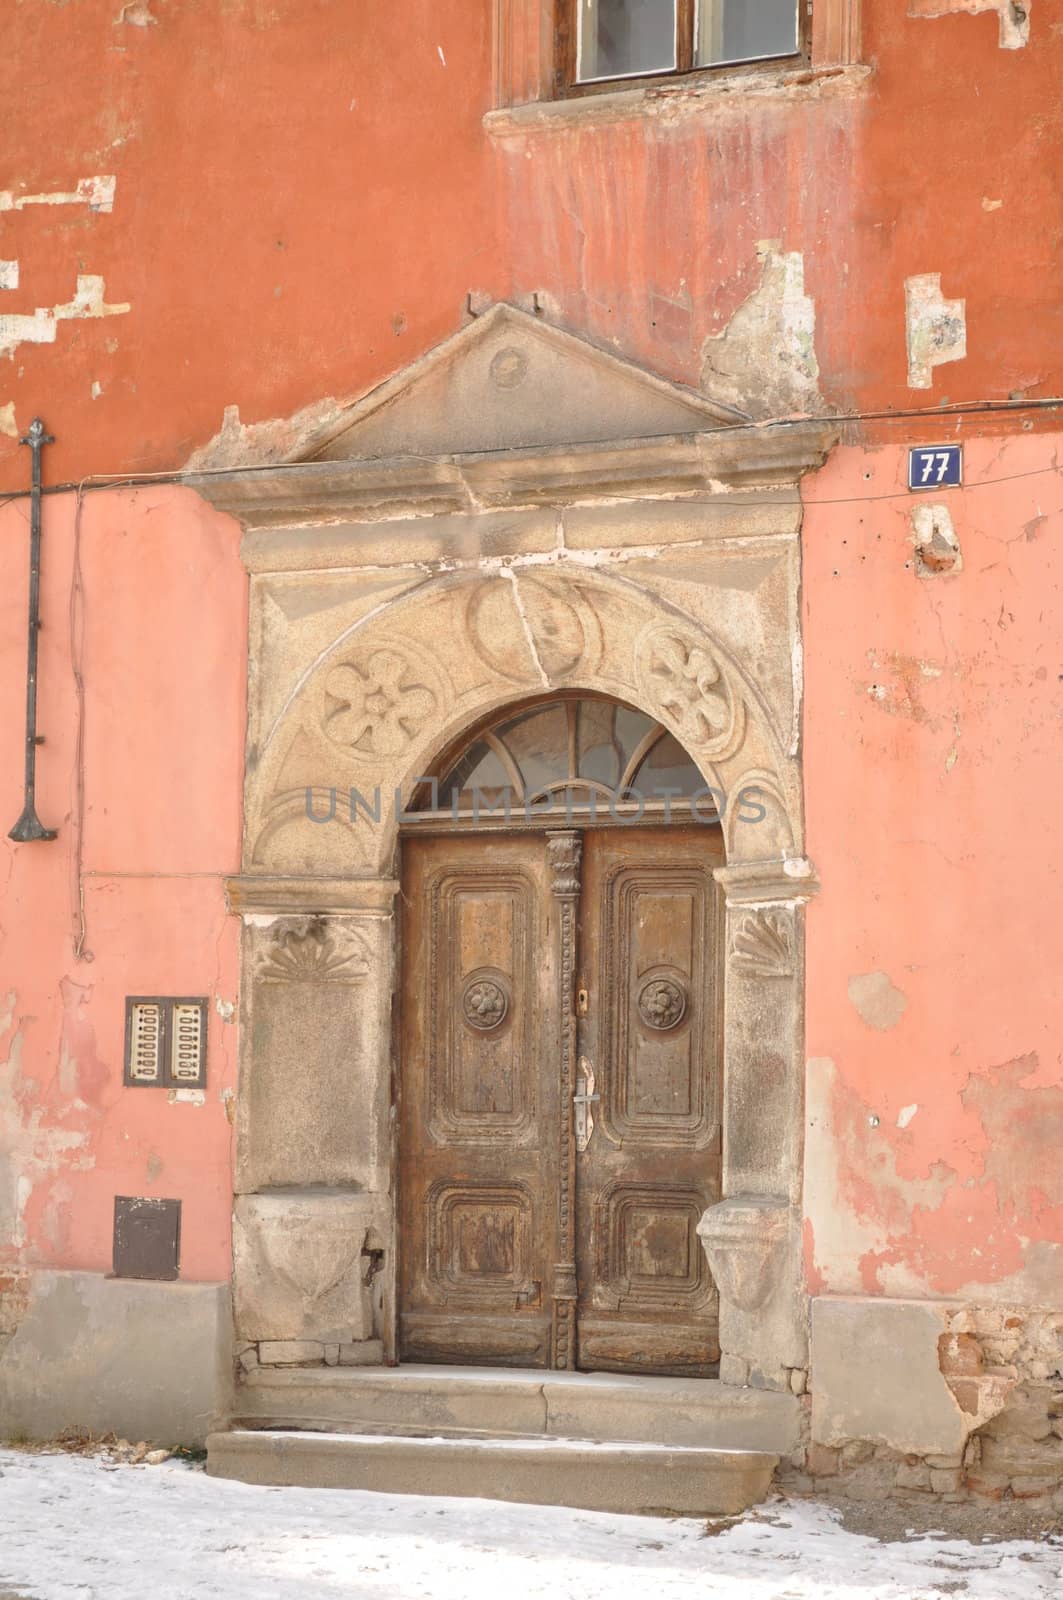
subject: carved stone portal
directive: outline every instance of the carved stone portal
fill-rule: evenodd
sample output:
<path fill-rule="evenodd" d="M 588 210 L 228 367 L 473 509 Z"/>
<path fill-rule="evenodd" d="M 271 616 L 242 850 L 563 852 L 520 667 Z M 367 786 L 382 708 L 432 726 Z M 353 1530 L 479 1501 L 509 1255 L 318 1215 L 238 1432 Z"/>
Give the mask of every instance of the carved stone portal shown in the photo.
<path fill-rule="evenodd" d="M 790 1222 L 802 1188 L 801 908 L 814 886 L 803 860 L 802 779 L 796 751 L 800 478 L 824 460 L 833 437 L 816 422 L 746 429 L 735 413 L 505 305 L 495 308 L 355 405 L 325 437 L 305 438 L 291 460 L 189 479 L 212 505 L 240 516 L 252 611 L 243 873 L 231 891 L 244 918 L 240 1085 L 236 1113 L 235 1299 L 238 1334 L 247 1341 L 360 1345 L 396 1357 L 391 1095 L 397 932 L 392 912 L 403 805 L 446 756 L 502 711 L 563 694 L 601 696 L 654 717 L 691 758 L 721 807 L 727 863 L 715 876 L 727 896 L 722 1104 L 691 1105 L 690 1161 L 718 1161 L 713 1191 L 729 1197 L 704 1215 L 699 1233 L 719 1291 L 723 1368 L 780 1388 L 808 1361 L 799 1238 Z M 520 1023 L 518 996 L 486 945 L 432 1027 L 456 1029 L 454 1050 L 505 1052 Z M 689 970 L 633 967 L 623 1038 L 663 1058 L 695 1037 L 700 1001 Z M 555 1031 L 566 1139 L 572 1092 L 593 1093 L 578 1065 L 571 936 L 580 893 L 579 834 L 566 830 L 546 846 L 568 1009 Z M 523 1283 L 511 1295 L 570 1303 L 577 1220 L 563 1167 L 564 1216 L 550 1281 Z M 637 1094 L 611 1130 L 630 1163 L 630 1196 L 605 1209 L 614 1232 L 641 1228 Z M 661 1229 L 671 1238 L 707 1203 L 693 1167 L 689 1193 Z M 368 1304 L 363 1250 L 373 1251 L 375 1309 Z M 574 1323 L 550 1358 L 572 1364 Z M 610 1129 L 606 1106 L 598 1104 L 596 1141 Z"/>

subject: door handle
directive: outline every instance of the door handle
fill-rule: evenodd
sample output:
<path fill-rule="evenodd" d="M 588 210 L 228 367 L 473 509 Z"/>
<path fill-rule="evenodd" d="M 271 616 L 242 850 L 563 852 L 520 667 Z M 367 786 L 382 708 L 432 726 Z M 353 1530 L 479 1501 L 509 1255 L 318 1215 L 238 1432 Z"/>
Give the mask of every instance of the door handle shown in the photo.
<path fill-rule="evenodd" d="M 584 1057 L 580 1057 L 577 1073 L 577 1088 L 572 1098 L 574 1113 L 574 1124 L 576 1148 L 581 1153 L 587 1148 L 594 1128 L 594 1118 L 590 1106 L 601 1099 L 599 1094 L 594 1092 L 595 1080 L 593 1069 L 589 1061 Z"/>

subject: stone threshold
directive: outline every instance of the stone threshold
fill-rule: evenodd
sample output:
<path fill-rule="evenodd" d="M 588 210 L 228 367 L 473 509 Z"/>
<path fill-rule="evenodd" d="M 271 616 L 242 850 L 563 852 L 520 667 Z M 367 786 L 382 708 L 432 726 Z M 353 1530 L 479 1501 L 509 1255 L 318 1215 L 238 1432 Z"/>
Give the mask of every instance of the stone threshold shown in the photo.
<path fill-rule="evenodd" d="M 767 1451 L 786 1456 L 796 1448 L 800 1436 L 801 1404 L 792 1394 L 726 1385 L 715 1379 L 565 1372 L 534 1369 L 441 1367 L 415 1364 L 390 1368 L 257 1368 L 247 1374 L 236 1391 L 234 1425 L 247 1429 L 299 1429 L 319 1432 L 455 1439 L 557 1439 L 661 1445 L 676 1448 Z"/>

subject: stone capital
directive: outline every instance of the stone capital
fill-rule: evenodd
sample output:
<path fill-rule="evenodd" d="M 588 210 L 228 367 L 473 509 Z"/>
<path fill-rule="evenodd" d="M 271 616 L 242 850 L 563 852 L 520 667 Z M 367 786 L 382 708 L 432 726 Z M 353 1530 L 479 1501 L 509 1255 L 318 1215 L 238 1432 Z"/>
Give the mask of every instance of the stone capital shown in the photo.
<path fill-rule="evenodd" d="M 819 891 L 819 885 L 813 864 L 804 857 L 791 856 L 742 862 L 715 869 L 714 877 L 724 891 L 728 906 L 794 905 L 807 902 Z"/>
<path fill-rule="evenodd" d="M 257 916 L 307 914 L 389 913 L 399 887 L 398 881 L 390 878 L 326 878 L 240 874 L 225 879 L 227 900 L 230 912 L 246 916 Z"/>

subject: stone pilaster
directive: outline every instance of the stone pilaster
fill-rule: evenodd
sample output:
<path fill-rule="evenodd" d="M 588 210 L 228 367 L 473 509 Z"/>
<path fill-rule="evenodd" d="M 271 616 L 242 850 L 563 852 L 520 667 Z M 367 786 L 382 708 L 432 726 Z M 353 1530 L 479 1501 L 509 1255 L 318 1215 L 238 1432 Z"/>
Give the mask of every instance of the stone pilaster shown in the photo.
<path fill-rule="evenodd" d="M 330 1350 L 380 1338 L 391 1322 L 388 1288 L 393 1272 L 393 1221 L 391 1200 L 390 1037 L 394 960 L 393 881 L 245 879 L 230 882 L 230 902 L 244 915 L 241 1062 L 236 1119 L 236 1197 L 234 1213 L 234 1293 L 237 1336 L 243 1342 L 288 1348 L 293 1362 L 315 1346 Z"/>
<path fill-rule="evenodd" d="M 797 860 L 746 863 L 717 870 L 716 877 L 726 895 L 723 1201 L 704 1213 L 698 1231 L 721 1296 L 721 1376 L 726 1381 L 772 1388 L 801 1387 L 808 1363 L 807 1307 L 803 1289 L 801 1222 L 803 1122 L 803 906 L 817 888 L 808 862 Z"/>

